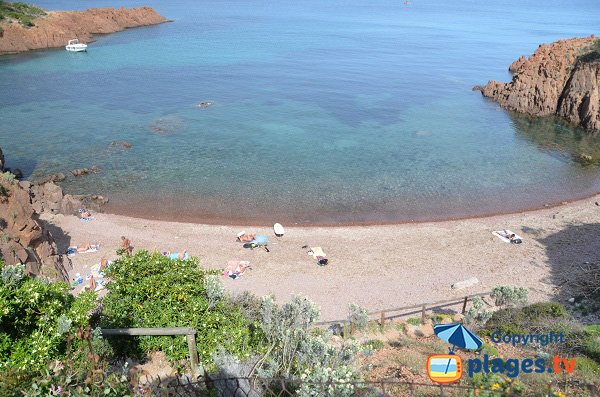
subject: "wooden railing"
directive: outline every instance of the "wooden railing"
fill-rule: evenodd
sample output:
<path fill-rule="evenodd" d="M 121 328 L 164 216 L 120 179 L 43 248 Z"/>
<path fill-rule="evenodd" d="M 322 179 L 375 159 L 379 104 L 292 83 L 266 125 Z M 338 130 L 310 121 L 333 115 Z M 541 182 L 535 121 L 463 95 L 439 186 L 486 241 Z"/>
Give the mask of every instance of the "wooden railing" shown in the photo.
<path fill-rule="evenodd" d="M 188 327 L 174 327 L 172 328 L 129 328 L 107 329 L 101 329 L 102 336 L 166 336 L 185 335 L 187 341 L 190 358 L 190 363 L 193 376 L 203 376 L 203 368 L 199 364 L 196 342 L 195 335 L 196 337 L 197 332 L 194 328 Z"/>
<path fill-rule="evenodd" d="M 426 311 L 429 309 L 440 308 L 455 305 L 462 303 L 462 309 L 461 314 L 465 313 L 468 301 L 476 297 L 482 297 L 490 295 L 492 292 L 484 292 L 465 296 L 465 297 L 433 302 L 429 303 L 425 303 L 381 310 L 379 311 L 368 312 L 368 316 L 379 316 L 380 327 L 383 328 L 387 319 L 392 319 L 421 312 L 421 322 L 424 323 L 426 319 Z M 319 322 L 315 323 L 316 326 L 330 325 L 340 323 L 344 324 L 351 322 L 347 319 L 337 320 Z M 396 314 L 390 316 L 391 312 Z"/>

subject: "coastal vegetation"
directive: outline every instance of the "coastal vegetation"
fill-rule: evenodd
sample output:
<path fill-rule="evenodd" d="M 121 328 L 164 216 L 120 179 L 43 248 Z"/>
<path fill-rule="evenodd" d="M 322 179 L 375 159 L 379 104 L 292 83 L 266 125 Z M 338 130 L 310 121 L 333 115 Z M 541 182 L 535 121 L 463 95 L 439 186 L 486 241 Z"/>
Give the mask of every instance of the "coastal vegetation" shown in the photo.
<path fill-rule="evenodd" d="M 200 362 L 214 381 L 215 392 L 229 387 L 225 378 L 250 379 L 235 384 L 243 392 L 255 391 L 259 395 L 267 389 L 280 387 L 269 379 L 287 379 L 286 389 L 296 396 L 352 396 L 356 391 L 354 382 L 376 380 L 381 363 L 373 365 L 381 354 L 394 357 L 391 366 L 408 369 L 411 381 L 423 381 L 423 365 L 429 354 L 443 354 L 448 346 L 433 336 L 432 325 L 438 322 L 449 323 L 457 320 L 445 314 L 433 314 L 425 321 L 415 318 L 400 322 L 390 322 L 384 327 L 368 319 L 367 310 L 355 304 L 348 305 L 348 326 L 341 328 L 341 336 L 334 336 L 332 332 L 315 326 L 320 314 L 318 307 L 307 298 L 297 295 L 279 306 L 271 296 L 257 297 L 247 292 L 236 295 L 226 294 L 217 271 L 203 268 L 197 258 L 179 260 L 142 250 L 129 257 L 125 252 L 104 271 L 110 281 L 106 297 L 99 300 L 94 292 L 83 292 L 76 297 L 71 296 L 67 283 L 52 283 L 25 275 L 24 265 L 8 266 L 0 259 L 0 395 L 19 396 L 61 395 L 118 396 L 148 395 L 149 390 L 137 384 L 138 375 L 122 365 L 123 360 L 161 350 L 178 373 L 189 373 L 185 342 L 179 337 L 102 338 L 99 327 L 194 327 L 198 333 Z M 528 289 L 498 285 L 492 292 L 492 304 L 477 299 L 466 313 L 465 321 L 486 340 L 479 353 L 501 358 L 507 354 L 506 347 L 490 340 L 491 333 L 500 331 L 513 334 L 564 332 L 566 344 L 548 346 L 542 351 L 525 349 L 521 352 L 508 351 L 509 355 L 560 355 L 577 358 L 577 376 L 583 382 L 592 381 L 600 375 L 600 327 L 579 325 L 563 305 L 552 302 L 527 304 Z M 463 384 L 482 388 L 480 396 L 534 395 L 537 389 L 547 391 L 552 378 L 548 373 L 536 378 L 525 374 L 516 381 L 490 373 L 464 379 Z M 471 352 L 460 352 L 468 358 Z"/>
<path fill-rule="evenodd" d="M 33 20 L 36 18 L 47 15 L 45 11 L 32 5 L 20 2 L 14 2 L 0 1 L 0 22 L 4 20 L 16 21 L 22 25 L 28 27 L 34 26 Z"/>
<path fill-rule="evenodd" d="M 589 63 L 597 61 L 600 61 L 600 38 L 598 38 L 589 46 L 584 49 L 578 59 L 580 62 Z"/>

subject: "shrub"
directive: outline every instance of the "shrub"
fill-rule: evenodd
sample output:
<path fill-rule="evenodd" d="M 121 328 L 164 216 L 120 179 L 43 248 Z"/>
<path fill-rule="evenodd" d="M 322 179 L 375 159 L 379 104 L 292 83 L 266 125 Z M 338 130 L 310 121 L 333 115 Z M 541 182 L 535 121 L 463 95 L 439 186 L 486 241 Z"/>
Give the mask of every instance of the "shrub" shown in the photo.
<path fill-rule="evenodd" d="M 368 310 L 356 304 L 353 303 L 349 305 L 348 321 L 353 329 L 361 330 L 361 331 L 366 329 L 368 325 Z"/>
<path fill-rule="evenodd" d="M 383 349 L 385 347 L 385 343 L 381 340 L 377 339 L 371 339 L 364 343 L 363 344 L 363 348 L 376 351 L 377 350 Z"/>
<path fill-rule="evenodd" d="M 496 306 L 503 307 L 514 307 L 522 304 L 526 304 L 528 300 L 528 292 L 527 288 L 500 285 L 498 285 L 492 289 L 491 295 L 495 300 Z"/>
<path fill-rule="evenodd" d="M 66 283 L 49 283 L 23 276 L 23 265 L 5 266 L 1 262 L 2 274 L 0 282 L 0 371 L 9 370 L 19 373 L 40 370 L 50 358 L 61 357 L 65 352 L 66 333 L 79 326 L 88 325 L 91 310 L 95 307 L 95 293 L 82 293 L 76 299 L 72 296 Z"/>
<path fill-rule="evenodd" d="M 94 351 L 92 342 L 93 336 L 89 327 L 83 328 L 79 327 L 75 336 L 69 335 L 67 345 L 67 355 L 59 360 L 54 360 L 37 372 L 31 373 L 26 376 L 19 376 L 13 372 L 8 372 L 0 382 L 0 396 L 50 396 L 77 397 L 83 396 L 98 397 L 133 397 L 126 369 L 117 370 L 110 368 L 104 356 L 100 356 Z M 144 390 L 139 390 L 136 394 L 141 396 Z"/>
<path fill-rule="evenodd" d="M 524 333 L 531 331 L 540 331 L 544 330 L 558 332 L 565 332 L 568 326 L 565 322 L 569 316 L 564 306 L 558 303 L 550 302 L 537 303 L 521 308 L 508 308 L 499 310 L 493 313 L 490 319 L 486 324 L 486 328 L 491 331 L 500 331 L 513 334 Z"/>
<path fill-rule="evenodd" d="M 491 312 L 487 310 L 485 303 L 481 297 L 475 297 L 472 302 L 472 306 L 466 311 L 464 320 L 467 325 L 483 325 L 491 318 L 492 314 Z"/>
<path fill-rule="evenodd" d="M 201 341 L 198 348 L 202 362 L 209 363 L 218 346 L 223 346 L 225 350 L 241 357 L 249 357 L 249 345 L 253 345 L 253 328 L 244 317 L 240 309 L 232 305 L 225 299 L 218 299 L 214 289 L 209 297 L 206 278 L 219 272 L 200 268 L 196 257 L 188 260 L 173 260 L 160 254 L 151 254 L 146 251 L 138 251 L 134 256 L 122 256 L 108 268 L 107 275 L 113 281 L 107 285 L 108 292 L 104 299 L 104 306 L 101 318 L 101 325 L 112 328 L 145 327 L 194 327 L 197 331 L 197 340 Z M 188 350 L 184 337 L 160 336 L 162 337 L 139 337 L 134 344 L 129 338 L 124 353 L 136 355 L 145 352 L 161 350 L 172 360 L 179 360 L 188 357 Z M 214 288 L 215 281 L 207 282 Z M 111 343 L 118 344 L 117 340 L 111 339 Z"/>
<path fill-rule="evenodd" d="M 37 7 L 25 3 L 0 1 L 0 20 L 9 18 L 16 20 L 24 26 L 34 26 L 33 19 L 39 17 L 46 15 L 45 11 Z"/>
<path fill-rule="evenodd" d="M 514 380 L 500 376 L 499 374 L 491 373 L 476 373 L 471 380 L 472 385 L 482 389 L 475 391 L 470 391 L 470 396 L 488 397 L 511 396 L 518 396 L 523 395 L 524 388 L 518 380 Z"/>
<path fill-rule="evenodd" d="M 419 318 L 410 318 L 405 321 L 409 324 L 414 325 L 416 326 L 421 325 L 421 319 Z"/>

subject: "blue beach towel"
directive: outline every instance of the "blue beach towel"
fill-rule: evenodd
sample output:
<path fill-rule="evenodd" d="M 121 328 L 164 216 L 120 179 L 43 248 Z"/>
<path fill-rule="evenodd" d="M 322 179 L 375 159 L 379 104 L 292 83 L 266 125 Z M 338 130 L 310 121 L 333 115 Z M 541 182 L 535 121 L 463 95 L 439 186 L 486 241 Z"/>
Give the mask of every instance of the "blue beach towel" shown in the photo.
<path fill-rule="evenodd" d="M 174 259 L 175 260 L 179 259 L 179 253 L 172 253 L 168 255 L 170 259 Z M 186 252 L 183 258 L 183 260 L 188 260 L 189 258 L 189 253 Z"/>

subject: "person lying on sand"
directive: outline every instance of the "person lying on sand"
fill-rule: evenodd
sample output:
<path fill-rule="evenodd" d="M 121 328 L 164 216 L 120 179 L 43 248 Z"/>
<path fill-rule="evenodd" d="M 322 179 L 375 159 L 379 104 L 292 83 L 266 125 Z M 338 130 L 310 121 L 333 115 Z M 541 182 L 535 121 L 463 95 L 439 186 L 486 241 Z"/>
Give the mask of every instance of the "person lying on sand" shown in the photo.
<path fill-rule="evenodd" d="M 82 253 L 93 250 L 97 250 L 99 249 L 99 245 L 97 244 L 93 245 L 88 243 L 82 246 L 79 246 L 76 248 L 78 253 Z"/>
<path fill-rule="evenodd" d="M 253 241 L 256 237 L 256 233 L 250 233 L 248 234 L 243 231 L 237 234 L 237 241 L 240 242 L 248 242 Z"/>
<path fill-rule="evenodd" d="M 79 210 L 79 217 L 82 219 L 88 220 L 92 218 L 92 215 L 90 211 L 84 208 L 83 208 Z"/>
<path fill-rule="evenodd" d="M 89 284 L 84 287 L 83 290 L 86 291 L 95 291 L 95 290 L 97 286 L 95 279 L 92 275 L 91 278 L 89 280 Z"/>
<path fill-rule="evenodd" d="M 250 262 L 246 261 L 229 261 L 227 267 L 223 271 L 223 275 L 236 279 L 240 277 L 250 266 Z"/>

